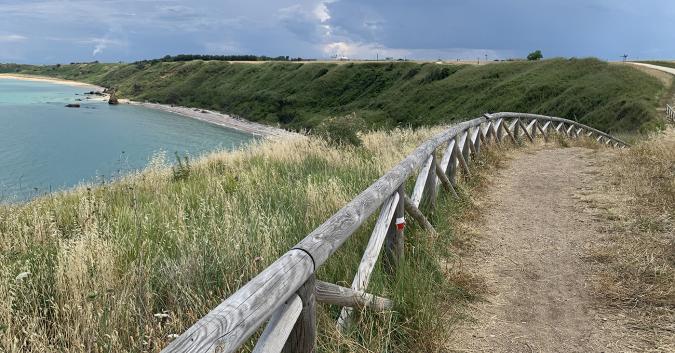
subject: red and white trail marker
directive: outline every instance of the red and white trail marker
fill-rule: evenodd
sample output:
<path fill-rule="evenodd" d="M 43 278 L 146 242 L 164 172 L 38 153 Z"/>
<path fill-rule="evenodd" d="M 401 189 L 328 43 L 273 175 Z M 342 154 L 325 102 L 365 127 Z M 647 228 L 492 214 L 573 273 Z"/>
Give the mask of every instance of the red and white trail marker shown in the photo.
<path fill-rule="evenodd" d="M 405 227 L 405 218 L 403 217 L 398 217 L 400 218 L 396 218 L 396 226 L 399 231 L 404 229 Z"/>

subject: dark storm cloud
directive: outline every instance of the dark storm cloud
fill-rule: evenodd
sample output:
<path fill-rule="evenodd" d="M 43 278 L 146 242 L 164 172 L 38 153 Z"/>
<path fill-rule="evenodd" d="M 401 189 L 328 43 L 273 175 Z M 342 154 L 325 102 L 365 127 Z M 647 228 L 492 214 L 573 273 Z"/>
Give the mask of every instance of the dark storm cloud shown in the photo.
<path fill-rule="evenodd" d="M 311 0 L 251 0 L 247 1 L 219 0 L 178 1 L 174 0 L 114 0 L 100 1 L 78 0 L 42 1 L 0 0 L 0 61 L 44 63 L 97 60 L 108 61 L 127 61 L 180 53 L 196 53 L 285 55 L 322 58 L 334 55 L 371 58 L 375 55 L 416 58 L 475 58 L 487 53 L 492 57 L 524 56 L 532 49 L 542 49 L 546 56 L 595 56 L 614 60 L 625 52 L 634 57 L 675 58 L 675 3 L 671 0 L 654 0 L 641 2 L 621 0 L 574 0 L 562 1 L 540 0 L 485 1 Z"/>
<path fill-rule="evenodd" d="M 331 23 L 344 36 L 377 42 L 387 47 L 417 49 L 470 48 L 484 48 L 513 51 L 522 55 L 528 50 L 540 48 L 551 55 L 574 56 L 597 56 L 613 58 L 626 51 L 642 56 L 657 55 L 674 57 L 675 51 L 670 44 L 675 38 L 675 3 L 669 0 L 640 2 L 620 0 L 570 0 L 562 1 L 540 0 L 490 1 L 423 1 L 411 7 L 410 2 L 373 0 L 366 2 L 351 0 L 343 0 L 328 4 L 331 15 Z M 373 29 L 368 23 L 376 23 Z"/>

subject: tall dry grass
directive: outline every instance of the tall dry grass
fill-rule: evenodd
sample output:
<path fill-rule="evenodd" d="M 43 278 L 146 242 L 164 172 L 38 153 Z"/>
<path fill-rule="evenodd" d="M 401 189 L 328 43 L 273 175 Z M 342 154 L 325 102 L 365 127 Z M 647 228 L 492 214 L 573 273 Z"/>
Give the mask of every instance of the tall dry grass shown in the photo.
<path fill-rule="evenodd" d="M 642 141 L 612 158 L 607 174 L 611 181 L 608 195 L 619 195 L 620 200 L 612 199 L 612 204 L 604 209 L 607 220 L 603 238 L 591 247 L 592 254 L 590 258 L 598 267 L 598 274 L 594 282 L 594 290 L 597 295 L 606 299 L 607 304 L 619 309 L 628 322 L 627 326 L 639 335 L 639 340 L 650 343 L 656 352 L 675 351 L 675 260 L 675 131 L 670 129 Z"/>
<path fill-rule="evenodd" d="M 216 153 L 190 163 L 189 173 L 176 179 L 160 157 L 145 171 L 108 185 L 77 189 L 40 198 L 23 205 L 0 206 L 0 350 L 10 352 L 156 352 L 283 253 L 430 136 L 440 129 L 400 130 L 364 134 L 362 147 L 332 147 L 322 141 L 305 137 L 275 142 L 264 142 L 241 151 Z M 384 314 L 360 313 L 354 331 L 344 336 L 336 331 L 334 323 L 339 307 L 320 306 L 319 350 L 327 352 L 436 351 L 443 331 L 443 316 L 437 307 L 456 292 L 446 280 L 437 258 L 444 255 L 444 248 L 411 225 L 408 232 L 408 253 L 405 264 L 393 279 L 376 269 L 370 287 L 372 292 L 398 300 L 396 311 Z M 372 228 L 372 218 L 318 271 L 320 279 L 349 286 Z"/>

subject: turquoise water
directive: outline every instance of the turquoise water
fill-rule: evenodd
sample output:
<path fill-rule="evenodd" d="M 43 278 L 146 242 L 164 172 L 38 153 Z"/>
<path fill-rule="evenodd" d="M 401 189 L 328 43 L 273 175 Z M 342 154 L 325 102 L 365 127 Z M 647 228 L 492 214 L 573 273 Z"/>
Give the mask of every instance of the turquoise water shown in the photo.
<path fill-rule="evenodd" d="M 74 186 L 83 183 L 97 183 L 106 182 L 127 173 L 144 168 L 154 156 L 164 153 L 168 162 L 175 161 L 175 153 L 195 157 L 206 152 L 221 149 L 234 149 L 251 140 L 253 136 L 181 116 L 141 107 L 128 105 L 111 106 L 103 102 L 87 102 L 83 94 L 88 88 L 33 81 L 24 81 L 0 78 L 0 202 L 10 202 L 23 201 L 45 193 Z M 77 99 L 82 99 L 81 108 L 65 108 L 65 103 L 75 103 Z"/>

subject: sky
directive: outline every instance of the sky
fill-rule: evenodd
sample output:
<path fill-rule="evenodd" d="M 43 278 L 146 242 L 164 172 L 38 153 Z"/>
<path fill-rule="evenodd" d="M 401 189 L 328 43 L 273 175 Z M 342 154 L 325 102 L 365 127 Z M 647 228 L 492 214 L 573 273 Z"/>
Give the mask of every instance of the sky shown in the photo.
<path fill-rule="evenodd" d="M 128 62 L 177 54 L 247 54 L 325 59 L 336 56 L 345 56 L 352 59 L 398 58 L 455 60 L 500 59 L 523 57 L 533 50 L 540 49 L 546 57 L 597 57 L 607 60 L 620 60 L 620 55 L 628 54 L 630 59 L 675 59 L 675 0 L 428 0 L 238 0 L 201 0 L 183 1 L 161 0 L 58 0 L 51 1 L 0 0 L 0 62 L 47 64 L 94 61 L 111 62 Z"/>

